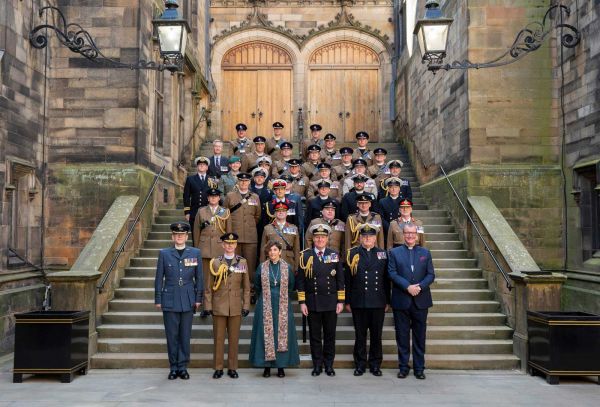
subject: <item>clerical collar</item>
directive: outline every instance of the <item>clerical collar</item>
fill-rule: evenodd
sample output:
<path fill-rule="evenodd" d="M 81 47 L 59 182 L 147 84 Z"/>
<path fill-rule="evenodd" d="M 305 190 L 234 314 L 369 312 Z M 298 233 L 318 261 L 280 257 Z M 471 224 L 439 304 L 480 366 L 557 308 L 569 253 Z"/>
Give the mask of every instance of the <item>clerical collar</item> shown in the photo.
<path fill-rule="evenodd" d="M 406 246 L 409 250 L 413 250 L 415 246 L 410 246 L 406 245 Z"/>

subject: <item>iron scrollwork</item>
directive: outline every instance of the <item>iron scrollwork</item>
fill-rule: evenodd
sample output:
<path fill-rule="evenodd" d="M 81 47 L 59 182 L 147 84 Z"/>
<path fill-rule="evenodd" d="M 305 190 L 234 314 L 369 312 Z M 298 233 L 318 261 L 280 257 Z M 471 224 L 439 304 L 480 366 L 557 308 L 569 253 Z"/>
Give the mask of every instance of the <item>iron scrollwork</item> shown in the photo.
<path fill-rule="evenodd" d="M 552 30 L 552 26 L 547 28 L 547 24 L 551 17 L 552 12 L 556 11 L 560 13 L 560 17 L 556 17 L 559 21 L 554 27 L 560 31 L 560 41 L 561 45 L 567 48 L 574 48 L 579 44 L 581 37 L 579 30 L 574 26 L 563 22 L 563 14 L 568 18 L 571 12 L 568 6 L 558 4 L 550 7 L 546 12 L 541 22 L 534 22 L 530 23 L 519 32 L 510 48 L 504 53 L 490 61 L 479 63 L 475 63 L 466 59 L 462 61 L 455 61 L 446 64 L 442 64 L 445 53 L 437 55 L 434 53 L 428 61 L 428 69 L 434 73 L 441 69 L 448 71 L 451 69 L 475 69 L 504 66 L 510 64 L 519 60 L 530 53 L 539 49 Z"/>
<path fill-rule="evenodd" d="M 58 18 L 58 26 L 50 24 L 42 24 L 35 27 L 29 32 L 29 40 L 31 45 L 37 49 L 42 49 L 48 46 L 48 39 L 47 30 L 52 30 L 61 44 L 68 48 L 73 52 L 81 55 L 91 61 L 114 68 L 122 68 L 134 70 L 144 69 L 162 71 L 171 67 L 170 65 L 166 65 L 151 61 L 140 60 L 134 63 L 125 63 L 106 57 L 97 46 L 89 32 L 76 23 L 67 23 L 66 19 L 61 10 L 53 6 L 44 6 L 39 11 L 39 17 L 41 17 L 46 13 L 52 14 L 53 17 Z"/>

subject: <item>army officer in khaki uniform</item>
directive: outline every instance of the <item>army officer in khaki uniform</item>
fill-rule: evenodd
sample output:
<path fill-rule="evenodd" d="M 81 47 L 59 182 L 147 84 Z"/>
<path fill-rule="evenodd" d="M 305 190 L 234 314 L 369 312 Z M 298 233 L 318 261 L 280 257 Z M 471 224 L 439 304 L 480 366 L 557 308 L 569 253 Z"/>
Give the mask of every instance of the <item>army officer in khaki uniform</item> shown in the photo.
<path fill-rule="evenodd" d="M 313 219 L 309 225 L 305 238 L 305 247 L 309 248 L 313 246 L 313 234 L 311 231 L 314 225 L 323 224 L 328 225 L 331 229 L 327 243 L 327 247 L 343 256 L 342 262 L 345 258 L 344 246 L 345 236 L 345 224 L 342 220 L 336 219 L 336 211 L 338 207 L 337 200 L 329 199 L 322 204 L 321 217 Z"/>
<path fill-rule="evenodd" d="M 275 219 L 264 228 L 260 247 L 264 248 L 269 241 L 274 241 L 282 244 L 281 258 L 293 267 L 294 271 L 298 267 L 298 257 L 300 250 L 299 228 L 295 225 L 286 221 L 289 207 L 285 202 L 276 202 L 273 208 L 275 212 Z M 262 263 L 267 259 L 263 249 L 261 250 L 260 261 Z"/>
<path fill-rule="evenodd" d="M 213 378 L 218 379 L 223 376 L 225 331 L 227 330 L 228 348 L 228 376 L 235 379 L 239 377 L 237 372 L 238 364 L 238 348 L 241 317 L 245 317 L 249 314 L 250 300 L 250 285 L 247 261 L 234 253 L 237 245 L 238 235 L 234 233 L 228 233 L 221 236 L 223 254 L 210 260 L 208 271 L 205 274 L 205 310 L 213 317 L 214 356 L 213 354 L 214 371 Z"/>

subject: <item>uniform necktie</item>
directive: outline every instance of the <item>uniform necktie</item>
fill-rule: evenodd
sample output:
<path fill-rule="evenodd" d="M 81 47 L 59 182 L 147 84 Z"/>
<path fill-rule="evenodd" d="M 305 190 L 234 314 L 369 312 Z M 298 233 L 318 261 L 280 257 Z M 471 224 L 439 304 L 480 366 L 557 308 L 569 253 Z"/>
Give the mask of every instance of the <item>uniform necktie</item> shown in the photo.
<path fill-rule="evenodd" d="M 318 255 L 319 260 L 322 261 L 323 252 L 322 251 L 318 251 L 317 255 Z"/>
<path fill-rule="evenodd" d="M 217 156 L 216 161 L 216 166 L 219 167 L 220 167 L 220 156 Z"/>

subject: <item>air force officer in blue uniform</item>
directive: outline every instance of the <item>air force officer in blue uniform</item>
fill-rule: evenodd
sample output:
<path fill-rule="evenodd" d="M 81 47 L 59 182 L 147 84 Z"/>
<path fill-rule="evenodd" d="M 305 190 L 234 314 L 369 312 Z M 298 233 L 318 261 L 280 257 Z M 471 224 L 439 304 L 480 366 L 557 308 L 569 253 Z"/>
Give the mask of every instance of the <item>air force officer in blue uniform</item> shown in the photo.
<path fill-rule="evenodd" d="M 414 375 L 418 379 L 425 379 L 425 358 L 426 325 L 428 310 L 433 304 L 430 287 L 435 278 L 431 254 L 429 250 L 417 245 L 417 226 L 412 223 L 405 223 L 403 227 L 404 244 L 395 248 L 390 251 L 388 271 L 392 284 L 392 296 L 391 303 L 393 310 L 399 359 L 399 369 L 398 378 L 405 378 L 409 371 L 408 363 L 410 354 L 410 332 L 412 329 L 412 350 Z"/>
<path fill-rule="evenodd" d="M 193 247 L 186 247 L 186 242 L 190 228 L 189 224 L 185 222 L 176 222 L 170 225 L 174 247 L 162 249 L 159 253 L 155 282 L 155 305 L 157 309 L 162 310 L 167 342 L 170 371 L 168 379 L 173 380 L 179 377 L 185 380 L 189 379 L 187 368 L 190 358 L 190 346 L 193 314 L 201 305 L 203 297 L 203 283 L 201 251 Z"/>

